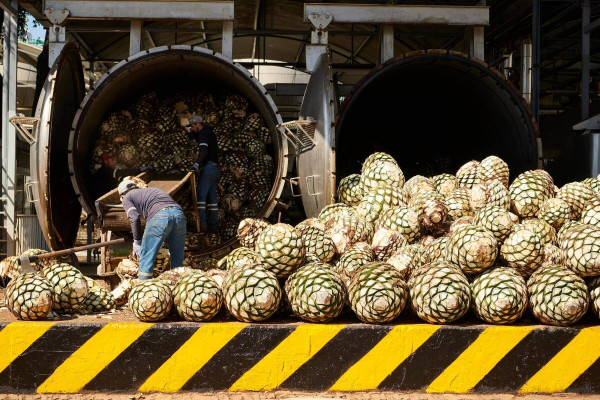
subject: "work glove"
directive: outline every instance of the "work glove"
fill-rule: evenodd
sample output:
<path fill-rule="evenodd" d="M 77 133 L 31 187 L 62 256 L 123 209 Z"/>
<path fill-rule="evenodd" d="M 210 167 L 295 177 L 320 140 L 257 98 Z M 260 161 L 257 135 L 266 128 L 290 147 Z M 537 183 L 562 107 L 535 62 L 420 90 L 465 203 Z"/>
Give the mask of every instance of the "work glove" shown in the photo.
<path fill-rule="evenodd" d="M 149 166 L 142 166 L 140 169 L 141 172 L 145 172 L 149 170 L 154 170 L 154 167 L 151 165 L 147 165 Z"/>
<path fill-rule="evenodd" d="M 140 240 L 134 240 L 133 247 L 133 251 L 136 257 L 139 258 L 141 253 L 141 248 L 142 248 Z"/>
<path fill-rule="evenodd" d="M 198 172 L 199 166 L 199 164 L 198 163 L 194 163 L 191 168 L 193 171 Z"/>

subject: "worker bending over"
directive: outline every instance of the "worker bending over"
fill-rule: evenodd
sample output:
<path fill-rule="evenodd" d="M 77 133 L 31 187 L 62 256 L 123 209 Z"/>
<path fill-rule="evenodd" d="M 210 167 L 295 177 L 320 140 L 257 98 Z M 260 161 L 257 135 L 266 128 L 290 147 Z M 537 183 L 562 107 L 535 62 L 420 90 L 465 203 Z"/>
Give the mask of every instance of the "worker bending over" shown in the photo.
<path fill-rule="evenodd" d="M 196 163 L 192 164 L 192 169 L 197 171 L 201 166 L 201 171 L 199 183 L 197 187 L 197 198 L 201 230 L 203 232 L 214 233 L 218 233 L 218 219 L 217 188 L 221 173 L 218 164 L 218 152 L 216 136 L 212 129 L 203 125 L 203 118 L 200 116 L 192 116 L 189 120 L 188 126 L 192 137 L 199 143 L 199 156 Z"/>
<path fill-rule="evenodd" d="M 130 221 L 134 240 L 133 249 L 135 254 L 139 259 L 138 278 L 143 280 L 152 278 L 156 256 L 164 241 L 168 243 L 171 260 L 171 268 L 183 267 L 186 230 L 186 220 L 181 208 L 168 194 L 157 188 L 139 188 L 131 178 L 127 177 L 119 184 L 118 189 L 124 209 Z M 142 237 L 140 216 L 146 220 L 146 226 Z"/>

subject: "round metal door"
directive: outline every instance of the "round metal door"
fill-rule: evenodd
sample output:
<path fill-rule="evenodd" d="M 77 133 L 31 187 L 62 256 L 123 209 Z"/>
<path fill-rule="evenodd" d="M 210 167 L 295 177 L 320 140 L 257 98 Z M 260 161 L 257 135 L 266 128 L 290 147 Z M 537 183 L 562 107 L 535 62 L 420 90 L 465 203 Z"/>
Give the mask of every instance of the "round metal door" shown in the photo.
<path fill-rule="evenodd" d="M 297 156 L 298 163 L 297 167 L 299 176 L 298 182 L 304 209 L 307 217 L 316 217 L 322 208 L 326 205 L 335 202 L 335 133 L 334 122 L 336 111 L 335 91 L 332 77 L 330 56 L 328 52 L 320 56 L 307 86 L 302 103 L 300 114 L 301 119 L 311 119 L 316 122 L 311 146 L 306 149 L 302 149 Z"/>
<path fill-rule="evenodd" d="M 34 129 L 35 142 L 30 147 L 30 163 L 31 179 L 30 188 L 39 222 L 47 243 L 52 250 L 56 250 L 72 247 L 76 238 L 80 219 L 81 207 L 71 182 L 68 161 L 68 147 L 71 125 L 85 91 L 83 72 L 79 51 L 75 45 L 67 44 L 52 67 L 41 92 L 36 113 L 37 123 Z"/>

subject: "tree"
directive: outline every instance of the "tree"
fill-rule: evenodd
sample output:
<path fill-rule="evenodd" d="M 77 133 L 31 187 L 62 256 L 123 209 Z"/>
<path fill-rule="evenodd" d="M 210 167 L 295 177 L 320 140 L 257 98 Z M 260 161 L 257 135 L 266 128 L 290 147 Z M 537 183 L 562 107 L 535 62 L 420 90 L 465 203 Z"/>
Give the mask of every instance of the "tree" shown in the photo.
<path fill-rule="evenodd" d="M 18 31 L 18 35 L 19 39 L 24 40 L 27 38 L 27 33 L 28 33 L 26 25 L 30 18 L 34 18 L 24 9 L 19 6 L 18 13 L 18 19 L 17 23 Z M 39 25 L 39 23 L 37 20 L 33 19 L 33 26 L 35 27 Z"/>

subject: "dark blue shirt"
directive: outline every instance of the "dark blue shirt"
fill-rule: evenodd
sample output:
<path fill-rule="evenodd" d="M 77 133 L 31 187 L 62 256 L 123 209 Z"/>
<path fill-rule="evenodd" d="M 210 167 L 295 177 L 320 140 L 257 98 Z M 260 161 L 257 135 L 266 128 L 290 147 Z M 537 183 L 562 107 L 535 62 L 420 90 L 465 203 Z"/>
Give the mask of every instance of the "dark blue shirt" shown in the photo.
<path fill-rule="evenodd" d="M 199 157 L 197 163 L 202 167 L 208 162 L 212 162 L 218 165 L 218 152 L 217 139 L 212 129 L 208 127 L 205 127 L 198 132 L 191 132 L 192 137 L 197 141 L 200 149 Z"/>

